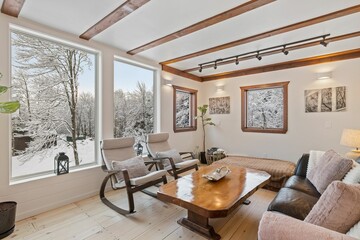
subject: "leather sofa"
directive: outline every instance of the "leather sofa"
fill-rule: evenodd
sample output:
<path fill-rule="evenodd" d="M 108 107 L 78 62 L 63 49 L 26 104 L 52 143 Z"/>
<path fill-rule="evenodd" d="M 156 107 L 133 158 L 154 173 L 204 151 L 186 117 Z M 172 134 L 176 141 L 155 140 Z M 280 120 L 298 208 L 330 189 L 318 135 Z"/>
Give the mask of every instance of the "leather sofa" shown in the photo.
<path fill-rule="evenodd" d="M 290 177 L 282 188 L 281 188 L 276 196 L 270 204 L 267 211 L 277 211 L 300 220 L 304 220 L 312 208 L 317 202 L 321 195 L 312 184 L 306 177 L 307 167 L 309 159 L 309 154 L 303 154 L 301 158 L 298 161 L 294 173 L 294 175 Z"/>

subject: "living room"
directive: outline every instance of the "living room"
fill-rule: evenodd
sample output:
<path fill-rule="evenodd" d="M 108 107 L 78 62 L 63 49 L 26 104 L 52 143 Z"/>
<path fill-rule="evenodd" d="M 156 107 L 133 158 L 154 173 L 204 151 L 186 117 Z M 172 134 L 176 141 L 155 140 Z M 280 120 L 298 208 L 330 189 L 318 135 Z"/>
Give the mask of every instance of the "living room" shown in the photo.
<path fill-rule="evenodd" d="M 0 72 L 3 76 L 0 85 L 13 86 L 12 33 L 20 33 L 80 48 L 97 56 L 92 66 L 94 77 L 93 91 L 96 96 L 96 132 L 94 140 L 94 164 L 78 168 L 70 168 L 70 173 L 58 176 L 53 173 L 40 174 L 30 177 L 14 178 L 12 171 L 12 124 L 11 115 L 0 114 L 0 159 L 0 202 L 17 201 L 16 221 L 31 222 L 31 217 L 43 214 L 56 215 L 56 209 L 71 209 L 72 204 L 89 199 L 96 201 L 93 206 L 103 210 L 105 206 L 99 201 L 98 193 L 105 174 L 101 169 L 100 140 L 114 137 L 114 95 L 116 62 L 127 63 L 153 72 L 154 106 L 154 132 L 168 132 L 170 145 L 180 151 L 201 151 L 214 147 L 222 148 L 229 155 L 285 160 L 296 164 L 302 154 L 315 150 L 325 151 L 332 149 L 342 155 L 351 151 L 352 147 L 341 145 L 340 141 L 344 129 L 359 129 L 360 115 L 357 107 L 360 99 L 356 91 L 360 88 L 359 16 L 359 0 L 343 1 L 281 1 L 252 1 L 255 5 L 234 16 L 216 20 L 215 24 L 193 30 L 188 35 L 174 37 L 172 41 L 158 43 L 155 47 L 134 50 L 140 46 L 247 3 L 247 1 L 230 1 L 223 3 L 200 1 L 196 3 L 158 0 L 148 1 L 127 13 L 125 17 L 97 34 L 93 39 L 87 40 L 78 37 L 87 29 L 125 2 L 112 1 L 106 6 L 96 1 L 61 1 L 61 3 L 1 0 L 0 5 L 18 6 L 18 17 L 2 11 L 0 15 Z M 289 82 L 287 88 L 287 128 L 285 133 L 275 133 L 243 131 L 242 126 L 243 119 L 241 87 L 276 83 Z M 230 110 L 227 114 L 208 114 L 215 126 L 206 126 L 206 147 L 202 150 L 203 134 L 199 120 L 195 131 L 174 132 L 174 88 L 165 84 L 197 90 L 197 106 L 208 104 L 210 98 L 227 97 Z M 341 111 L 319 112 L 306 112 L 305 91 L 333 88 L 346 86 L 346 109 Z M 189 238 L 204 239 L 176 224 L 176 217 L 171 219 L 179 234 L 164 236 L 154 234 L 153 239 Z M 209 50 L 217 46 L 281 28 L 285 30 L 256 38 L 233 47 Z M 302 25 L 295 24 L 338 11 L 343 11 L 335 16 Z M 159 64 L 195 52 L 196 56 L 175 63 Z M 13 237 L 16 239 L 17 230 L 22 233 L 26 232 L 26 224 L 17 224 Z M 264 192 L 269 199 L 261 211 L 266 211 L 267 206 L 277 193 Z M 138 193 L 143 205 L 159 201 L 143 197 Z M 122 197 L 126 206 L 126 194 L 121 190 L 112 197 Z M 319 72 L 329 74 L 326 80 L 318 80 Z M 146 208 L 139 206 L 135 214 L 142 215 Z M 256 52 L 246 59 L 239 55 L 249 52 Z M 1 101 L 10 100 L 10 94 L 1 95 Z M 19 239 L 28 239 L 32 230 L 27 234 L 19 235 Z M 145 213 L 142 217 L 152 218 L 151 213 Z M 187 215 L 184 211 L 178 210 L 177 215 Z M 325 48 L 320 42 L 329 39 Z M 200 50 L 208 50 L 205 55 L 200 55 Z M 277 46 L 282 47 L 268 50 L 260 50 Z M 215 231 L 221 225 L 215 221 Z M 120 234 L 110 239 L 122 239 Z M 273 54 L 264 54 L 272 50 L 277 52 Z M 52 156 L 48 161 L 53 165 L 54 161 Z M 290 44 L 304 39 L 303 43 Z M 286 56 L 281 49 L 289 50 Z M 321 36 L 308 42 L 304 40 Z M 227 235 L 226 239 L 238 239 Z M 230 217 L 236 221 L 237 214 Z M 140 53 L 126 53 L 132 50 Z M 197 68 L 192 71 L 184 71 L 191 68 Z M 223 63 L 229 58 L 230 64 Z M 225 75 L 230 72 L 235 72 L 230 76 Z M 258 221 L 253 228 L 258 229 Z M 291 29 L 285 28 L 294 23 Z M 80 236 L 76 239 L 88 239 Z M 24 3 L 19 8 L 18 2 Z M 317 45 L 310 45 L 313 40 Z M 344 35 L 340 40 L 335 38 Z M 167 208 L 162 206 L 157 209 Z"/>

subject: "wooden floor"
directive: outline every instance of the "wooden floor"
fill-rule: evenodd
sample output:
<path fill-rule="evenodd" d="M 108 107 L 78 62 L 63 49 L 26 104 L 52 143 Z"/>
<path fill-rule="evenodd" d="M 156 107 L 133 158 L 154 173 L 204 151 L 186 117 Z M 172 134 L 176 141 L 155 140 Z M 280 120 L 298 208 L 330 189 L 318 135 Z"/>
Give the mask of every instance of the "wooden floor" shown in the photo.
<path fill-rule="evenodd" d="M 180 218 L 186 215 L 186 211 L 180 207 L 160 201 L 142 193 L 135 193 L 135 205 L 136 213 L 125 217 L 116 213 L 101 203 L 98 196 L 93 197 L 58 208 L 18 222 L 16 224 L 16 229 L 14 233 L 5 239 L 12 239 L 41 240 L 45 239 L 58 240 L 76 239 L 99 240 L 122 240 L 135 239 L 158 240 L 163 239 L 170 240 L 179 239 L 186 240 L 188 239 L 203 240 L 204 238 L 178 225 L 176 221 Z M 227 218 L 211 219 L 210 223 L 221 236 L 225 240 L 231 239 L 236 240 L 242 239 L 247 240 L 257 239 L 257 234 L 258 224 L 263 212 L 265 212 L 269 203 L 275 197 L 275 192 L 262 189 L 256 192 L 250 199 L 253 202 L 249 205 L 242 205 Z M 108 192 L 109 199 L 111 199 L 121 206 L 126 207 L 127 203 L 126 193 L 122 190 Z"/>

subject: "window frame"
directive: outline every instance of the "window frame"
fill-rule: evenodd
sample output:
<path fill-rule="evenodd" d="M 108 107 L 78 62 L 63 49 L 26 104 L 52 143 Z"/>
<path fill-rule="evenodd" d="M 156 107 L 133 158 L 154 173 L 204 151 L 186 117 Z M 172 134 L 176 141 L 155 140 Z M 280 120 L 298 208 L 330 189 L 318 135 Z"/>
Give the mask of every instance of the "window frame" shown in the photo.
<path fill-rule="evenodd" d="M 174 133 L 182 132 L 195 131 L 197 130 L 197 122 L 196 118 L 197 114 L 197 94 L 198 90 L 183 87 L 179 86 L 173 85 L 173 129 Z M 186 92 L 184 93 L 189 93 L 191 97 L 190 98 L 191 103 L 190 104 L 191 107 L 190 112 L 190 120 L 191 126 L 182 128 L 176 126 L 176 95 L 177 91 Z"/>
<path fill-rule="evenodd" d="M 101 92 L 100 70 L 101 52 L 96 49 L 82 45 L 48 33 L 41 32 L 10 23 L 8 30 L 9 36 L 10 59 L 9 63 L 10 69 L 10 84 L 12 84 L 13 75 L 12 72 L 13 67 L 12 62 L 13 53 L 12 48 L 11 33 L 17 33 L 24 34 L 35 38 L 72 48 L 86 52 L 95 56 L 94 63 L 94 72 L 95 76 L 94 91 L 95 89 L 94 96 L 95 101 L 94 106 L 95 114 L 94 112 L 95 130 L 94 153 L 94 162 L 82 164 L 78 166 L 69 166 L 69 173 L 85 170 L 95 167 L 101 166 L 101 162 L 98 161 L 100 154 L 99 149 L 101 136 L 102 134 L 100 124 L 100 107 L 102 103 Z M 54 169 L 13 177 L 12 173 L 13 169 L 12 156 L 12 139 L 9 142 L 9 179 L 11 183 L 25 182 L 48 177 L 57 176 L 54 172 Z M 9 127 L 9 137 L 12 138 L 12 120 L 10 116 Z"/>

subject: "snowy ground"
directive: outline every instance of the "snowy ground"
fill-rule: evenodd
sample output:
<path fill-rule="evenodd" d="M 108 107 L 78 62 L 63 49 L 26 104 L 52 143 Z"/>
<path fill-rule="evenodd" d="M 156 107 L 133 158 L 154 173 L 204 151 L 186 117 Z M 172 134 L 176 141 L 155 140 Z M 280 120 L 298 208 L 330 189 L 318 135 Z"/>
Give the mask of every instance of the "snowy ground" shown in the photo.
<path fill-rule="evenodd" d="M 27 161 L 22 163 L 21 159 L 21 155 L 12 157 L 12 177 L 16 177 L 31 174 L 37 173 L 45 171 L 54 171 L 54 159 L 56 155 L 60 152 L 64 152 L 69 157 L 70 161 L 70 166 L 75 166 L 75 163 L 71 146 L 67 146 L 66 142 L 62 140 L 59 140 L 57 146 L 40 151 Z M 77 142 L 78 150 L 79 154 L 80 164 L 90 163 L 95 161 L 95 155 L 94 151 L 95 147 L 95 141 L 87 139 L 85 140 L 78 140 Z"/>

